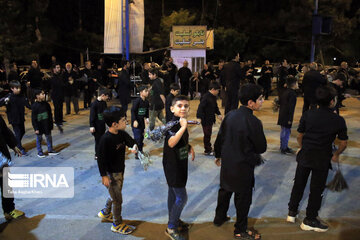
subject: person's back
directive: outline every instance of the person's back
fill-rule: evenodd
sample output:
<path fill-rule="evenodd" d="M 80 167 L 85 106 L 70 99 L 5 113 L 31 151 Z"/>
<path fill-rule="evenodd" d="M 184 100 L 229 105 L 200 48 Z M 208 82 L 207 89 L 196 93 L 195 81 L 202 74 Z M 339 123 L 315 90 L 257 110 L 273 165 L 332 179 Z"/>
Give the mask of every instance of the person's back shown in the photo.
<path fill-rule="evenodd" d="M 312 69 L 304 74 L 303 82 L 302 82 L 304 94 L 304 98 L 308 99 L 311 104 L 317 103 L 316 102 L 316 98 L 315 94 L 316 90 L 319 86 L 326 85 L 326 80 L 317 70 L 313 69 Z"/>

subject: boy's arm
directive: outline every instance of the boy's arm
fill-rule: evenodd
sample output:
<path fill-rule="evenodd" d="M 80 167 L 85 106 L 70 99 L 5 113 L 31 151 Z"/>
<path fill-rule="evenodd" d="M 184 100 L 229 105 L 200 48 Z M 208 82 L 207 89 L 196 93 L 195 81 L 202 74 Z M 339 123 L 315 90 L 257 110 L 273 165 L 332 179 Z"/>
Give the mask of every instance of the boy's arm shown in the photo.
<path fill-rule="evenodd" d="M 16 146 L 16 139 L 14 135 L 10 129 L 7 126 L 5 122 L 1 116 L 0 118 L 0 130 L 1 128 L 2 137 L 4 137 L 4 139 L 7 145 L 12 149 L 14 149 Z"/>
<path fill-rule="evenodd" d="M 36 131 L 40 128 L 38 128 L 37 115 L 37 110 L 33 104 L 32 109 L 32 115 L 31 113 L 32 124 L 35 131 Z"/>
<path fill-rule="evenodd" d="M 25 107 L 29 109 L 31 109 L 31 106 L 29 102 L 28 98 L 24 97 Z"/>
<path fill-rule="evenodd" d="M 296 105 L 296 100 L 297 102 L 296 95 L 296 94 L 292 95 L 291 95 L 289 99 L 289 115 L 288 124 L 292 124 L 293 120 L 294 113 Z"/>
<path fill-rule="evenodd" d="M 177 131 L 175 135 L 169 138 L 168 143 L 169 147 L 172 148 L 179 142 L 183 135 L 186 130 L 187 126 L 187 119 L 183 118 L 180 119 L 180 124 L 181 128 Z"/>
<path fill-rule="evenodd" d="M 129 148 L 133 148 L 134 146 L 135 144 L 136 146 L 136 141 L 126 132 L 124 131 L 120 131 L 123 133 L 125 140 L 126 147 L 127 145 Z"/>
<path fill-rule="evenodd" d="M 96 119 L 97 109 L 95 102 L 94 101 L 91 105 L 90 109 L 90 113 L 89 120 L 90 128 L 94 128 L 95 126 Z"/>
<path fill-rule="evenodd" d="M 264 134 L 263 127 L 261 121 L 258 119 L 256 119 L 257 121 L 250 122 L 249 126 L 250 134 L 250 139 L 253 144 L 253 145 L 255 148 L 255 153 L 260 154 L 265 152 L 267 148 L 267 144 L 265 135 Z"/>
<path fill-rule="evenodd" d="M 47 103 L 47 109 L 49 117 L 50 128 L 52 131 L 53 127 L 53 119 L 52 114 L 51 107 L 49 103 Z"/>
<path fill-rule="evenodd" d="M 341 118 L 338 125 L 339 125 L 340 129 L 338 132 L 337 137 L 339 141 L 339 145 L 337 151 L 333 154 L 332 161 L 337 162 L 339 161 L 339 155 L 346 149 L 347 145 L 348 136 L 347 133 L 347 127 L 344 119 L 341 116 Z"/>
<path fill-rule="evenodd" d="M 297 140 L 299 147 L 300 150 L 302 147 L 302 138 L 303 140 L 304 133 L 300 133 L 300 131 L 297 137 Z"/>
<path fill-rule="evenodd" d="M 202 120 L 204 118 L 205 112 L 204 114 L 204 109 L 206 105 L 206 97 L 203 97 L 200 101 L 197 111 L 196 116 L 197 118 Z"/>
<path fill-rule="evenodd" d="M 146 111 L 145 118 L 147 118 L 148 120 L 149 116 L 149 103 L 150 102 L 146 101 Z"/>
<path fill-rule="evenodd" d="M 302 116 L 300 120 L 299 125 L 297 130 L 299 133 L 298 138 L 297 136 L 297 141 L 299 145 L 299 149 L 303 148 L 302 147 L 302 141 L 305 131 L 305 119 L 307 115 L 307 112 L 305 112 Z"/>

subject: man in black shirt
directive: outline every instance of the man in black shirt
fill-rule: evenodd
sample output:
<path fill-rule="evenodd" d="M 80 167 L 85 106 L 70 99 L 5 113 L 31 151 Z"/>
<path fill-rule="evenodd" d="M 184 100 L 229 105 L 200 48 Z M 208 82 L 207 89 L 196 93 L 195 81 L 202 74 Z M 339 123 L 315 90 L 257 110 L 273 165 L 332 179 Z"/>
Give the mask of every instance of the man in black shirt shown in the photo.
<path fill-rule="evenodd" d="M 248 214 L 252 199 L 252 191 L 255 182 L 254 173 L 254 168 L 262 162 L 260 154 L 266 152 L 267 144 L 263 129 L 262 123 L 253 113 L 261 108 L 263 101 L 262 90 L 260 86 L 253 84 L 246 84 L 241 87 L 240 92 L 240 101 L 242 105 L 239 109 L 229 112 L 225 117 L 222 123 L 214 145 L 215 149 L 216 165 L 221 166 L 220 179 L 220 188 L 218 194 L 218 199 L 215 218 L 213 222 L 217 226 L 221 226 L 225 221 L 229 220 L 227 213 L 231 196 L 235 191 L 235 203 L 237 219 L 235 224 L 234 237 L 244 239 L 261 239 L 260 234 L 255 234 L 255 232 L 247 230 Z"/>
<path fill-rule="evenodd" d="M 60 73 L 61 69 L 60 64 L 56 64 L 52 66 L 52 71 L 53 75 L 51 79 L 50 78 L 51 92 L 51 97 L 53 102 L 54 108 L 54 117 L 55 123 L 61 133 L 63 133 L 63 127 L 62 129 L 63 121 L 63 111 L 64 93 L 65 83 L 63 78 Z"/>
<path fill-rule="evenodd" d="M 310 193 L 306 212 L 306 216 L 301 225 L 301 229 L 308 231 L 311 230 L 319 232 L 325 232 L 329 228 L 318 220 L 318 212 L 321 206 L 322 196 L 325 186 L 329 168 L 331 168 L 331 161 L 335 162 L 339 162 L 339 156 L 345 149 L 347 145 L 347 129 L 345 121 L 342 117 L 333 112 L 332 108 L 336 105 L 336 90 L 328 85 L 317 88 L 316 95 L 320 107 L 317 109 L 311 109 L 307 111 L 302 115 L 298 129 L 299 134 L 297 139 L 300 146 L 300 150 L 297 155 L 297 167 L 295 175 L 295 179 L 289 203 L 289 211 L 287 221 L 294 223 L 298 210 L 299 205 L 310 174 L 311 172 Z M 339 140 L 339 146 L 336 152 L 332 155 L 332 144 L 337 136 Z"/>
<path fill-rule="evenodd" d="M 178 76 L 181 86 L 181 94 L 187 96 L 188 96 L 190 83 L 190 78 L 192 77 L 192 73 L 190 69 L 188 67 L 188 62 L 185 60 L 183 63 L 183 67 L 181 67 L 178 71 Z"/>
<path fill-rule="evenodd" d="M 288 64 L 286 59 L 284 59 L 281 64 L 280 68 L 278 70 L 278 80 L 277 87 L 278 95 L 279 97 L 282 93 L 282 91 L 286 89 L 285 85 L 286 83 L 286 77 L 289 75 L 288 70 Z"/>
<path fill-rule="evenodd" d="M 264 65 L 261 70 L 261 76 L 258 81 L 258 83 L 262 86 L 264 90 L 264 95 L 266 101 L 271 91 L 271 84 L 273 76 L 273 70 L 270 64 L 269 60 L 266 60 Z"/>
<path fill-rule="evenodd" d="M 132 153 L 137 153 L 137 148 L 135 140 L 133 139 L 124 131 L 126 127 L 126 118 L 124 109 L 113 106 L 104 111 L 103 115 L 105 121 L 109 128 L 109 129 L 101 138 L 98 150 L 98 166 L 100 174 L 102 178 L 102 183 L 109 191 L 110 197 L 107 199 L 105 207 L 97 215 L 104 220 L 113 221 L 110 231 L 123 234 L 130 234 L 136 229 L 124 223 L 121 215 L 122 205 L 122 188 L 124 179 L 125 159 L 125 146 L 132 147 Z"/>

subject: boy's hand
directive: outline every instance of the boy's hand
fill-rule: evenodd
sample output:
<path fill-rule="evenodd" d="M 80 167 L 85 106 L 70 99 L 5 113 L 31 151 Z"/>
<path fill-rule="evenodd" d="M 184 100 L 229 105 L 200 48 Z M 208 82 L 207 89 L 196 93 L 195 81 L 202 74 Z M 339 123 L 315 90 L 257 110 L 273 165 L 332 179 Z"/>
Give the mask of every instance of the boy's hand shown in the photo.
<path fill-rule="evenodd" d="M 35 133 L 36 134 L 38 135 L 39 134 L 39 130 L 36 130 Z"/>
<path fill-rule="evenodd" d="M 223 119 L 222 115 L 218 115 L 218 118 L 221 122 Z"/>
<path fill-rule="evenodd" d="M 195 157 L 195 152 L 193 148 L 194 147 L 190 147 L 190 153 L 192 157 L 191 160 L 194 161 Z"/>
<path fill-rule="evenodd" d="M 219 167 L 221 166 L 221 158 L 216 158 L 215 160 L 215 164 Z"/>
<path fill-rule="evenodd" d="M 182 127 L 186 128 L 188 123 L 187 124 L 187 119 L 185 118 L 180 118 L 179 122 L 181 127 Z"/>
<path fill-rule="evenodd" d="M 103 176 L 102 179 L 102 184 L 108 188 L 109 188 L 111 181 L 109 177 L 107 176 Z"/>
<path fill-rule="evenodd" d="M 129 148 L 132 153 L 137 153 L 138 152 L 138 148 L 136 144 L 133 144 L 135 145 L 131 148 Z"/>
<path fill-rule="evenodd" d="M 94 127 L 90 127 L 90 132 L 93 133 L 95 132 L 95 128 Z"/>
<path fill-rule="evenodd" d="M 15 156 L 17 156 L 21 157 L 22 155 L 21 151 L 20 150 L 16 145 L 13 149 L 13 150 L 15 154 Z"/>
<path fill-rule="evenodd" d="M 149 124 L 149 118 L 146 118 L 145 121 L 146 124 Z"/>
<path fill-rule="evenodd" d="M 300 152 L 301 148 L 300 148 L 296 151 L 295 155 L 296 155 Z"/>
<path fill-rule="evenodd" d="M 339 155 L 338 154 L 334 154 L 332 157 L 331 161 L 335 162 L 336 163 L 340 162 L 339 161 Z"/>
<path fill-rule="evenodd" d="M 133 123 L 133 127 L 136 128 L 138 127 L 138 123 L 136 119 Z"/>

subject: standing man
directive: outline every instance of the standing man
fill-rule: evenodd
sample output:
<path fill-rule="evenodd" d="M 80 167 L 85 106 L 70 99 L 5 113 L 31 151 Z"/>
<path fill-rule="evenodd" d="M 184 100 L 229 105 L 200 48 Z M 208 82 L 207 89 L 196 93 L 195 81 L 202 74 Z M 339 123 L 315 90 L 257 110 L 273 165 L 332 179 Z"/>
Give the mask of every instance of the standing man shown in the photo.
<path fill-rule="evenodd" d="M 156 117 L 162 122 L 165 124 L 165 119 L 163 111 L 165 103 L 164 87 L 163 86 L 162 80 L 158 76 L 158 70 L 154 68 L 153 68 L 149 70 L 149 75 L 150 81 L 152 81 L 153 82 L 150 93 L 150 99 L 149 120 L 149 126 L 150 130 L 154 130 L 155 124 Z"/>
<path fill-rule="evenodd" d="M 226 86 L 226 90 L 225 88 L 227 99 L 225 109 L 225 114 L 234 109 L 237 109 L 239 100 L 238 97 L 238 92 L 240 84 L 240 81 L 242 77 L 242 71 L 240 67 L 239 62 L 240 57 L 238 53 L 233 60 L 226 64 L 225 63 L 224 69 L 222 72 L 222 76 L 221 76 L 225 82 Z"/>
<path fill-rule="evenodd" d="M 65 85 L 64 80 L 60 73 L 61 69 L 60 64 L 56 64 L 52 66 L 52 71 L 53 75 L 51 79 L 50 78 L 51 97 L 53 102 L 54 108 L 54 117 L 55 123 L 61 133 L 63 133 L 63 127 L 62 129 L 63 121 L 63 111 L 64 93 L 64 89 Z"/>
<path fill-rule="evenodd" d="M 188 62 L 185 60 L 183 63 L 183 67 L 180 68 L 178 72 L 178 77 L 180 81 L 181 87 L 181 95 L 183 95 L 188 96 L 189 92 L 189 90 L 190 78 L 192 77 L 192 73 L 190 69 L 188 67 Z"/>
<path fill-rule="evenodd" d="M 34 101 L 33 94 L 32 95 L 33 89 L 38 89 L 43 88 L 42 80 L 43 74 L 40 70 L 38 63 L 36 60 L 33 60 L 31 64 L 31 66 L 26 76 L 28 81 L 27 86 L 27 96 L 33 104 Z"/>
<path fill-rule="evenodd" d="M 271 84 L 273 76 L 273 70 L 270 64 L 269 60 L 265 60 L 265 63 L 261 70 L 261 76 L 259 79 L 259 84 L 263 87 L 265 100 L 268 100 L 268 97 L 271 92 Z"/>
<path fill-rule="evenodd" d="M 98 86 L 97 81 L 97 80 L 95 77 L 94 71 L 92 69 L 92 62 L 89 60 L 85 62 L 85 69 L 83 69 L 81 74 L 86 80 L 86 81 L 84 85 L 84 109 L 86 109 L 90 106 L 92 99 L 96 93 L 96 90 Z"/>
<path fill-rule="evenodd" d="M 125 110 L 125 116 L 128 108 L 128 105 L 131 101 L 131 93 L 130 95 L 131 88 L 131 84 L 129 71 L 130 65 L 129 61 L 124 61 L 121 72 L 119 74 L 119 78 L 117 88 L 119 99 L 123 109 Z"/>
<path fill-rule="evenodd" d="M 309 68 L 310 66 L 310 71 L 306 72 L 304 75 L 302 83 L 303 90 L 304 96 L 304 103 L 302 113 L 310 109 L 316 108 L 317 104 L 316 94 L 316 89 L 320 86 L 326 85 L 327 84 L 327 80 L 321 75 L 319 71 L 317 71 L 318 67 L 317 68 L 317 63 L 313 62 L 311 62 Z"/>
<path fill-rule="evenodd" d="M 285 87 L 286 81 L 286 79 L 289 74 L 288 71 L 288 64 L 286 59 L 284 59 L 281 64 L 280 68 L 278 70 L 278 85 L 277 83 L 278 96 L 281 96 L 282 92 L 283 91 L 287 88 Z"/>
<path fill-rule="evenodd" d="M 221 166 L 220 179 L 220 188 L 218 194 L 218 199 L 215 217 L 213 222 L 216 226 L 220 226 L 225 222 L 229 220 L 227 213 L 231 196 L 234 191 L 235 195 L 235 203 L 237 219 L 235 225 L 234 237 L 241 239 L 261 239 L 260 234 L 247 230 L 248 216 L 249 209 L 252 201 L 252 191 L 255 182 L 254 173 L 255 166 L 260 165 L 262 161 L 260 154 L 266 152 L 267 144 L 263 129 L 262 123 L 253 113 L 261 108 L 263 101 L 262 90 L 260 86 L 253 84 L 244 84 L 240 90 L 240 101 L 242 105 L 239 109 L 229 112 L 225 117 L 222 123 L 214 145 L 215 149 L 216 165 Z"/>

